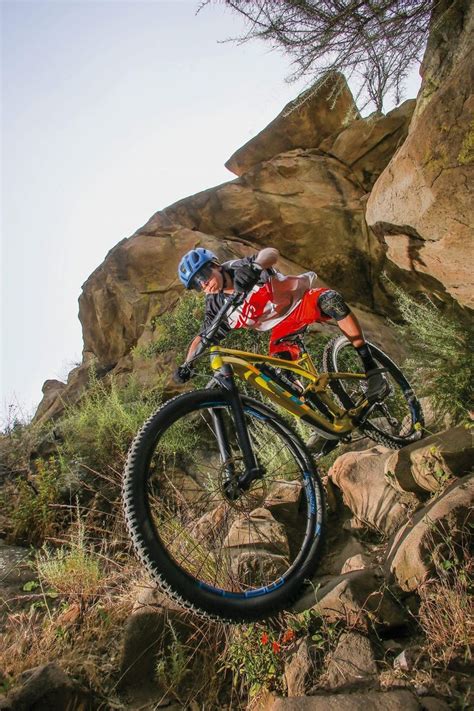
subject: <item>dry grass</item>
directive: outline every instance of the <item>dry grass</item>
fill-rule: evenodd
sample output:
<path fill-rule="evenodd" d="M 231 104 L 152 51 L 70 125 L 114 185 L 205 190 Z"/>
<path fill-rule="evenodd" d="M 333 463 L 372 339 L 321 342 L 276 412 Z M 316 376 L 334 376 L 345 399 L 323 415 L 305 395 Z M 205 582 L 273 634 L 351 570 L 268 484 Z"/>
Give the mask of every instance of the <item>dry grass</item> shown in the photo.
<path fill-rule="evenodd" d="M 420 590 L 421 603 L 419 611 L 419 622 L 426 636 L 425 651 L 433 662 L 441 665 L 445 668 L 452 662 L 456 660 L 466 664 L 472 660 L 472 652 L 474 648 L 474 599 L 472 587 L 472 559 L 470 572 L 465 568 L 454 573 L 451 580 L 431 580 L 425 583 Z"/>
<path fill-rule="evenodd" d="M 472 533 L 468 515 L 462 523 L 455 525 L 454 521 L 447 520 L 441 528 L 433 529 L 429 546 L 434 567 L 434 575 L 422 585 L 419 592 L 421 602 L 418 614 L 418 620 L 426 638 L 424 649 L 425 654 L 429 656 L 432 664 L 446 668 L 455 661 L 465 664 L 472 660 L 472 652 L 474 645 L 474 562 L 472 555 Z"/>
<path fill-rule="evenodd" d="M 131 581 L 137 576 L 137 565 L 133 562 L 128 569 L 103 574 L 101 591 L 96 591 L 94 599 L 86 601 L 82 596 L 83 586 L 74 594 L 72 586 L 68 589 L 69 599 L 62 597 L 51 599 L 46 588 L 42 594 L 23 596 L 30 608 L 8 614 L 0 638 L 0 665 L 8 688 L 23 671 L 50 661 L 58 661 L 65 670 L 80 677 L 100 694 L 108 695 L 113 688 L 118 672 L 118 665 L 123 637 L 123 625 L 132 608 L 133 603 L 130 594 Z M 16 606 L 23 601 L 16 599 Z"/>

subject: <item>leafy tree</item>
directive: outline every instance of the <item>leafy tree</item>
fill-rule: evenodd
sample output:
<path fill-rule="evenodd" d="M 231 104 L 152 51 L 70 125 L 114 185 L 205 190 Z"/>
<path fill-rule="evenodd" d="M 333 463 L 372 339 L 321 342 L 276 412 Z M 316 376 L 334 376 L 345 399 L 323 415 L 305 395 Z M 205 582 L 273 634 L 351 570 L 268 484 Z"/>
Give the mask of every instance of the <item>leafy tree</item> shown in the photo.
<path fill-rule="evenodd" d="M 442 0 L 370 0 L 224 0 L 225 5 L 246 19 L 247 31 L 236 40 L 242 43 L 256 38 L 266 40 L 292 57 L 294 70 L 287 81 L 294 81 L 307 76 L 315 88 L 324 77 L 335 71 L 343 72 L 348 79 L 353 78 L 360 87 L 357 97 L 365 100 L 364 107 L 372 101 L 378 111 L 382 111 L 384 98 L 390 93 L 399 104 L 404 80 L 413 64 L 421 61 L 429 30 L 432 9 L 436 7 L 437 18 L 442 18 L 445 7 L 450 4 Z M 200 7 L 210 4 L 211 0 L 206 0 Z M 304 98 L 311 96 L 311 90 Z"/>

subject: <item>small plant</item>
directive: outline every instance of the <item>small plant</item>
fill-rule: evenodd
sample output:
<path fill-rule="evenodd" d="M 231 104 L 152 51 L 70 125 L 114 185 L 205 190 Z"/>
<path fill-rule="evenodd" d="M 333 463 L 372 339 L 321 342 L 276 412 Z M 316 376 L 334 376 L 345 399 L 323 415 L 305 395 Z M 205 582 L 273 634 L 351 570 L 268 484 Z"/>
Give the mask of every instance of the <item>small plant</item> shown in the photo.
<path fill-rule="evenodd" d="M 438 414 L 450 413 L 456 422 L 466 420 L 472 407 L 472 385 L 474 374 L 472 353 L 474 345 L 474 329 L 463 326 L 454 316 L 442 313 L 426 295 L 420 300 L 416 300 L 404 292 L 391 282 L 389 282 L 390 289 L 394 291 L 398 307 L 404 322 L 400 325 L 394 324 L 395 328 L 410 347 L 410 355 L 404 366 L 415 380 L 419 393 L 430 397 Z"/>
<path fill-rule="evenodd" d="M 239 628 L 234 631 L 231 641 L 227 648 L 223 667 L 231 670 L 233 677 L 233 685 L 242 693 L 248 693 L 251 698 L 265 688 L 282 689 L 283 658 L 281 654 L 282 645 L 278 635 L 258 624 L 252 624 L 245 628 Z"/>
<path fill-rule="evenodd" d="M 431 476 L 436 482 L 438 486 L 435 493 L 438 494 L 444 489 L 446 485 L 452 478 L 452 472 L 447 466 L 442 456 L 440 449 L 436 446 L 432 446 L 424 458 L 423 465 L 427 475 Z"/>
<path fill-rule="evenodd" d="M 85 603 L 94 599 L 102 588 L 104 583 L 104 578 L 98 556 L 85 543 L 85 530 L 78 508 L 77 513 L 77 533 L 68 546 L 62 546 L 52 552 L 45 547 L 36 556 L 36 566 L 40 580 L 51 586 L 59 593 L 69 598 L 77 598 L 83 607 Z"/>
<path fill-rule="evenodd" d="M 156 673 L 158 681 L 166 688 L 173 689 L 178 689 L 186 676 L 191 671 L 190 664 L 194 653 L 192 648 L 185 644 L 179 639 L 175 629 L 171 622 L 167 622 L 171 635 L 171 643 L 163 652 L 156 665 Z"/>
<path fill-rule="evenodd" d="M 311 643 L 313 655 L 316 663 L 322 663 L 326 656 L 335 646 L 342 630 L 341 624 L 337 622 L 330 622 L 322 615 L 312 608 L 292 617 L 288 622 L 288 627 L 296 634 L 300 634 L 306 636 Z"/>

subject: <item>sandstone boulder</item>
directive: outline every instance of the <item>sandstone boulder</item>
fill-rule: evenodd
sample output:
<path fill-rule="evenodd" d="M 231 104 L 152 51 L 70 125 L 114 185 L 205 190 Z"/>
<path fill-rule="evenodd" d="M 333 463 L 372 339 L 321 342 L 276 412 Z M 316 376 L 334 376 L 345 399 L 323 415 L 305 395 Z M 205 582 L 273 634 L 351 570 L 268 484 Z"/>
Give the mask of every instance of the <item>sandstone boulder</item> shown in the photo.
<path fill-rule="evenodd" d="M 448 560 L 452 554 L 453 546 L 460 542 L 474 522 L 474 474 L 456 482 L 440 496 L 414 515 L 412 520 L 405 525 L 396 535 L 387 553 L 386 566 L 387 574 L 391 575 L 401 589 L 405 591 L 415 591 L 428 577 L 434 567 L 433 552 L 438 549 L 437 559 L 446 555 Z"/>
<path fill-rule="evenodd" d="M 334 540 L 329 533 L 329 540 L 327 544 L 327 550 L 318 569 L 318 575 L 340 575 L 347 561 L 358 555 L 365 555 L 366 550 L 360 541 L 343 530 L 338 532 L 339 534 Z"/>
<path fill-rule="evenodd" d="M 350 120 L 359 114 L 345 79 L 342 74 L 334 74 L 329 76 L 315 88 L 309 90 L 286 106 L 278 116 L 256 136 L 235 152 L 224 165 L 239 177 L 259 163 L 270 159 L 280 153 L 297 148 L 316 148 L 326 136 L 341 129 Z"/>
<path fill-rule="evenodd" d="M 374 114 L 366 118 L 355 120 L 339 133 L 329 137 L 322 142 L 319 148 L 342 161 L 351 168 L 355 176 L 366 190 L 370 190 L 375 181 L 386 167 L 396 150 L 403 142 L 407 135 L 409 126 L 415 107 L 416 101 L 411 98 L 385 115 Z"/>
<path fill-rule="evenodd" d="M 237 554 L 239 554 L 247 549 L 253 550 L 257 548 L 279 555 L 289 555 L 288 541 L 284 526 L 276 521 L 271 512 L 264 508 L 258 508 L 251 512 L 249 516 L 243 516 L 238 518 L 231 526 L 228 534 L 223 542 L 223 546 Z"/>
<path fill-rule="evenodd" d="M 58 410 L 61 410 L 61 395 L 66 387 L 66 383 L 54 379 L 50 379 L 45 381 L 42 387 L 43 398 L 35 414 L 36 421 L 53 418 Z"/>
<path fill-rule="evenodd" d="M 411 494 L 403 494 L 393 489 L 384 473 L 384 464 L 391 455 L 391 451 L 378 445 L 368 450 L 360 452 L 348 452 L 339 457 L 335 462 L 329 472 L 329 476 L 334 484 L 342 491 L 344 502 L 360 522 L 366 526 L 387 535 L 391 535 L 395 531 L 406 521 L 410 508 L 416 507 L 418 503 L 417 499 Z"/>
<path fill-rule="evenodd" d="M 123 645 L 120 663 L 120 681 L 119 685 L 121 690 L 131 687 L 139 687 L 154 681 L 157 658 L 164 648 L 170 635 L 170 622 L 173 626 L 174 633 L 184 638 L 190 633 L 186 623 L 186 613 L 176 604 L 153 585 L 144 585 L 138 588 L 135 603 L 131 614 L 125 623 Z M 149 689 L 152 694 L 154 689 Z"/>
<path fill-rule="evenodd" d="M 393 484 L 401 491 L 411 491 L 418 494 L 425 492 L 437 492 L 454 476 L 462 476 L 470 469 L 474 456 L 474 439 L 471 431 L 462 425 L 425 438 L 394 452 L 385 460 L 384 469 L 386 476 L 390 476 Z"/>
<path fill-rule="evenodd" d="M 474 176 L 473 152 L 474 68 L 472 53 L 474 26 L 474 5 L 466 0 L 439 3 L 435 14 L 430 41 L 423 67 L 423 82 L 418 106 L 405 141 L 375 184 L 367 204 L 366 221 L 380 235 L 384 235 L 388 247 L 387 256 L 402 269 L 431 277 L 437 281 L 440 294 L 444 289 L 462 305 L 474 308 L 474 291 L 472 287 L 472 259 L 474 252 L 472 237 L 473 212 L 472 187 Z M 433 289 L 433 279 L 429 284 Z"/>
<path fill-rule="evenodd" d="M 221 504 L 210 511 L 202 515 L 197 521 L 192 523 L 190 527 L 190 533 L 197 541 L 212 544 L 215 540 L 219 540 L 219 538 L 223 524 L 225 520 L 226 513 L 228 509 L 226 504 Z"/>
<path fill-rule="evenodd" d="M 74 404 L 78 401 L 88 385 L 90 376 L 90 364 L 91 360 L 87 355 L 83 362 L 71 370 L 67 379 L 67 383 L 55 380 L 46 381 L 42 388 L 43 397 L 36 411 L 33 421 L 36 424 L 41 425 L 48 421 L 57 419 L 63 413 L 66 406 Z M 103 369 L 99 374 L 104 373 Z"/>
<path fill-rule="evenodd" d="M 367 554 L 359 553 L 347 559 L 344 564 L 341 570 L 341 574 L 352 572 L 358 570 L 362 570 L 367 568 L 371 566 L 372 560 Z"/>

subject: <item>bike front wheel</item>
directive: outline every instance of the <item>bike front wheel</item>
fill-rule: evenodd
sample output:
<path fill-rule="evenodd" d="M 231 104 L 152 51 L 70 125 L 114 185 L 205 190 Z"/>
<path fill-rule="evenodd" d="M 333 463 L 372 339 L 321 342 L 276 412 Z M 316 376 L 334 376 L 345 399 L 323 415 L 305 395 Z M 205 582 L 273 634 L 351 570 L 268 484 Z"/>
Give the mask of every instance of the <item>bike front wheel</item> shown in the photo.
<path fill-rule="evenodd" d="M 406 377 L 398 366 L 378 347 L 370 343 L 370 349 L 378 367 L 384 368 L 384 375 L 389 383 L 390 389 L 388 396 L 373 409 L 369 417 L 358 428 L 370 438 L 390 448 L 398 449 L 421 438 L 423 433 L 424 419 L 421 405 Z M 342 335 L 333 339 L 327 344 L 323 356 L 323 368 L 326 372 L 365 373 L 357 352 L 346 337 Z M 364 399 L 368 381 L 361 379 L 341 379 L 330 380 L 330 386 L 344 407 L 348 409 L 353 408 Z"/>
<path fill-rule="evenodd" d="M 325 511 L 322 486 L 310 454 L 304 444 L 283 418 L 262 403 L 247 397 L 242 398 L 247 428 L 263 477 L 252 482 L 248 490 L 240 491 L 234 484 L 245 469 L 234 425 L 229 394 L 222 390 L 202 390 L 181 395 L 168 402 L 147 421 L 136 437 L 130 450 L 124 476 L 123 495 L 126 522 L 137 553 L 157 583 L 180 604 L 203 616 L 238 622 L 256 620 L 276 613 L 298 597 L 304 584 L 316 571 L 323 543 Z M 226 443 L 223 456 L 222 432 Z M 220 434 L 216 435 L 216 417 Z"/>

